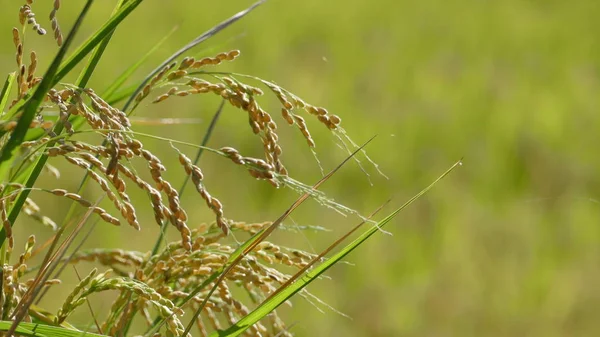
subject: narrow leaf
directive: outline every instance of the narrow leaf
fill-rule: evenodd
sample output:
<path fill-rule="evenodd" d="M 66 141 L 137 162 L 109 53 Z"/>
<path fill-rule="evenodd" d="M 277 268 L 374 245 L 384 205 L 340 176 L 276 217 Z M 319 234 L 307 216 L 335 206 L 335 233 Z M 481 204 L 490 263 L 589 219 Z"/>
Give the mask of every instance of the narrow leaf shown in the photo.
<path fill-rule="evenodd" d="M 76 50 L 72 56 L 62 64 L 52 84 L 55 85 L 65 76 L 88 54 L 106 37 L 113 32 L 116 27 L 144 0 L 129 0 L 95 33 L 89 38 Z"/>
<path fill-rule="evenodd" d="M 8 173 L 14 159 L 13 154 L 14 150 L 23 142 L 25 135 L 41 103 L 54 84 L 56 73 L 61 62 L 82 23 L 84 18 L 94 0 L 88 0 L 77 19 L 73 27 L 50 66 L 44 75 L 42 80 L 33 94 L 30 99 L 26 101 L 23 108 L 24 110 L 15 129 L 12 133 L 8 141 L 2 149 L 0 155 L 0 179 L 5 182 L 8 177 Z M 9 215 L 9 220 L 11 224 L 16 220 L 21 208 L 29 193 L 28 188 L 20 194 Z M 26 184 L 27 188 L 32 187 L 39 174 L 39 171 L 33 178 L 31 175 Z M 3 228 L 0 232 L 0 245 L 4 242 L 6 235 Z M 38 169 L 41 171 L 42 167 Z"/>
<path fill-rule="evenodd" d="M 253 311 L 226 330 L 213 333 L 210 337 L 221 336 L 231 337 L 240 335 L 247 329 L 282 304 L 317 278 L 324 272 L 343 258 L 348 254 L 359 246 L 382 227 L 390 221 L 402 210 L 411 204 L 427 192 L 437 183 L 463 162 L 460 161 L 456 163 L 440 176 L 436 180 L 378 223 L 362 234 L 352 242 L 346 246 L 339 252 L 308 273 L 302 278 L 268 299 Z"/>
<path fill-rule="evenodd" d="M 237 14 L 222 22 L 212 28 L 199 36 L 173 54 L 147 76 L 142 82 L 131 96 L 124 106 L 123 111 L 127 111 L 128 108 L 137 94 L 141 91 L 151 78 L 159 72 L 163 68 L 185 52 L 194 47 L 223 30 L 249 13 L 254 9 L 266 1 L 267 0 L 260 0 L 255 3 L 246 9 L 237 13 Z"/>
<path fill-rule="evenodd" d="M 88 82 L 92 75 L 109 42 L 112 37 L 114 30 L 113 30 L 105 36 L 102 40 L 98 46 L 96 46 L 88 63 L 82 71 L 77 81 L 77 86 L 81 88 L 86 87 Z M 112 15 L 113 16 L 122 8 L 126 0 L 120 0 L 113 12 Z"/>
<path fill-rule="evenodd" d="M 129 67 L 119 76 L 113 82 L 103 93 L 102 96 L 107 102 L 109 102 L 114 99 L 113 95 L 117 90 L 121 88 L 123 84 L 127 81 L 140 66 L 144 64 L 147 59 L 163 45 L 172 35 L 178 28 L 178 26 L 176 26 L 165 36 L 151 49 L 136 62 Z M 129 94 L 133 93 L 133 89 Z"/>
<path fill-rule="evenodd" d="M 268 227 L 260 231 L 250 239 L 243 244 L 231 254 L 227 263 L 222 267 L 223 271 L 196 311 L 192 319 L 184 332 L 184 336 L 188 333 L 202 311 L 208 300 L 219 285 L 224 279 L 230 270 L 231 270 L 250 252 L 261 242 L 265 240 L 286 218 L 310 196 L 310 192 L 306 192 L 301 196 L 276 220 Z M 367 145 L 376 137 L 373 137 L 357 149 L 336 167 L 312 186 L 313 191 L 317 189 L 328 180 L 345 164 Z M 190 296 L 193 296 L 202 289 L 198 287 Z"/>
<path fill-rule="evenodd" d="M 98 334 L 77 330 L 67 329 L 67 328 L 36 323 L 29 323 L 21 322 L 16 329 L 15 332 L 20 335 L 32 337 L 46 337 L 44 336 L 53 337 L 104 337 L 106 336 Z M 9 321 L 0 321 L 0 331 L 8 331 L 13 322 Z"/>
<path fill-rule="evenodd" d="M 13 73 L 9 73 L 6 79 L 1 92 L 0 93 L 0 114 L 4 109 L 8 100 L 9 95 L 13 84 L 15 82 L 16 74 L 15 72 L 11 72 Z"/>

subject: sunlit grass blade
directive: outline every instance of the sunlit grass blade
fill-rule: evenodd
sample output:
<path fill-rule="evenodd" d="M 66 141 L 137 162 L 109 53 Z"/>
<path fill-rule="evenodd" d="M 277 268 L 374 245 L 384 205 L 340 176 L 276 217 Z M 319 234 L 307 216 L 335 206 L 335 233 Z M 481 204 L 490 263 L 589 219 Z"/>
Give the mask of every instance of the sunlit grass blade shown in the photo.
<path fill-rule="evenodd" d="M 135 91 L 138 85 L 139 84 L 131 84 L 124 88 L 119 90 L 111 95 L 111 99 L 105 100 L 112 106 L 129 98 Z"/>
<path fill-rule="evenodd" d="M 12 87 L 15 82 L 16 76 L 16 72 L 11 72 L 13 73 L 9 73 L 6 79 L 1 92 L 0 93 L 0 113 L 3 113 L 11 91 Z M 1 137 L 8 131 L 6 131 L 2 128 L 0 128 L 0 137 Z"/>
<path fill-rule="evenodd" d="M 122 110 L 126 112 L 136 96 L 151 79 L 155 75 L 164 67 L 181 55 L 187 51 L 213 36 L 245 16 L 267 0 L 260 0 L 255 3 L 246 9 L 237 13 L 237 14 L 222 22 L 202 34 L 180 49 L 168 58 L 148 75 L 141 83 L 130 97 L 124 106 Z"/>
<path fill-rule="evenodd" d="M 34 301 L 40 292 L 44 284 L 57 267 L 66 251 L 89 218 L 92 213 L 91 207 L 79 221 L 77 225 L 67 239 L 61 243 L 56 252 L 54 252 L 54 248 L 56 247 L 61 236 L 60 233 L 64 231 L 67 226 L 62 226 L 55 236 L 50 247 L 47 252 L 41 267 L 27 290 L 18 303 L 13 312 L 11 317 L 14 323 L 8 331 L 7 335 L 11 335 L 25 316 L 30 306 Z M 95 206 L 101 201 L 99 199 Z"/>
<path fill-rule="evenodd" d="M 77 330 L 67 329 L 67 328 L 36 323 L 30 323 L 20 322 L 15 331 L 18 335 L 32 337 L 85 337 L 105 337 L 103 335 Z M 7 321 L 0 321 L 0 331 L 8 331 L 13 322 Z"/>
<path fill-rule="evenodd" d="M 91 57 L 89 61 L 80 74 L 79 78 L 77 80 L 77 86 L 81 88 L 86 87 L 87 83 L 91 77 L 98 63 L 110 41 L 115 30 L 113 30 L 109 33 L 108 33 L 94 49 L 92 53 Z M 120 0 L 113 12 L 112 16 L 116 15 L 121 7 L 122 8 L 126 0 Z"/>
<path fill-rule="evenodd" d="M 53 85 L 57 84 L 64 77 L 89 53 L 109 35 L 113 32 L 122 21 L 144 0 L 129 0 L 113 15 L 109 19 L 102 27 L 82 44 L 61 66 L 54 80 Z"/>
<path fill-rule="evenodd" d="M 160 126 L 181 125 L 194 125 L 201 124 L 203 120 L 199 118 L 153 118 L 135 117 L 131 117 L 130 121 L 132 125 Z"/>
<path fill-rule="evenodd" d="M 231 254 L 221 273 L 213 286 L 204 299 L 187 326 L 184 335 L 189 332 L 205 306 L 208 300 L 219 285 L 231 270 L 250 252 L 260 243 L 266 239 L 293 211 L 309 198 L 311 193 L 307 192 L 302 195 L 276 220 L 268 227 L 260 231 L 255 235 L 243 244 Z M 314 190 L 318 189 L 322 184 L 328 180 L 345 164 L 374 139 L 373 137 L 357 149 L 326 175 L 311 187 Z M 189 297 L 191 299 L 201 288 L 198 287 Z M 212 275 L 219 274 L 219 272 Z"/>
<path fill-rule="evenodd" d="M 62 64 L 60 66 L 55 76 L 51 80 L 51 87 L 57 84 L 86 56 L 107 36 L 112 33 L 121 22 L 144 0 L 128 0 L 125 5 L 121 7 L 119 11 L 110 17 L 108 21 L 97 31 L 90 37 Z M 22 108 L 24 102 L 21 101 L 11 108 L 9 112 L 14 113 Z"/>
<path fill-rule="evenodd" d="M 84 18 L 94 0 L 88 0 L 78 17 L 73 27 L 40 83 L 31 97 L 25 104 L 23 113 L 16 127 L 8 141 L 2 149 L 0 155 L 0 179 L 5 182 L 8 177 L 9 171 L 13 161 L 13 153 L 18 146 L 23 142 L 25 135 L 40 105 L 44 99 L 48 91 L 52 88 L 58 68 L 62 60 L 82 23 Z M 13 225 L 29 193 L 27 189 L 20 194 L 12 208 L 9 215 L 9 221 Z M 41 164 L 34 169 L 26 183 L 27 188 L 32 187 L 43 167 Z M 3 228 L 0 232 L 0 244 L 4 242 L 6 234 Z"/>
<path fill-rule="evenodd" d="M 176 26 L 157 43 L 144 55 L 135 63 L 129 67 L 111 83 L 111 84 L 101 95 L 108 103 L 114 100 L 116 95 L 115 94 L 123 85 L 133 74 L 141 66 L 146 62 L 148 58 L 162 46 L 172 35 L 180 27 Z M 130 96 L 135 89 L 132 89 L 129 94 Z"/>
<path fill-rule="evenodd" d="M 8 141 L 1 150 L 0 157 L 0 178 L 4 181 L 7 176 L 14 150 L 22 143 L 33 119 L 41 103 L 44 99 L 47 93 L 55 83 L 55 79 L 59 66 L 82 22 L 85 15 L 89 9 L 93 0 L 88 0 L 67 38 L 54 59 L 49 68 L 44 75 L 42 80 L 31 97 L 24 103 L 23 112 L 17 124 Z"/>
<path fill-rule="evenodd" d="M 383 209 L 391 200 L 389 200 L 379 207 L 370 215 L 364 220 L 357 225 L 345 234 L 339 238 L 327 248 L 320 253 L 315 257 L 300 270 L 279 287 L 276 291 L 269 295 L 265 302 L 279 293 L 285 289 L 294 282 L 313 266 L 317 263 L 342 242 L 359 229 L 363 225 L 369 220 Z"/>
<path fill-rule="evenodd" d="M 3 111 L 8 101 L 8 98 L 16 77 L 16 72 L 11 72 L 13 73 L 9 73 L 7 77 L 0 93 L 0 112 L 4 112 Z"/>
<path fill-rule="evenodd" d="M 86 87 L 89 80 L 94 72 L 99 61 L 102 56 L 105 49 L 110 40 L 112 33 L 105 37 L 105 38 L 94 50 L 91 57 L 86 65 L 82 70 L 76 84 L 77 87 L 82 88 Z M 47 156 L 44 154 L 38 158 L 36 163 L 30 174 L 28 180 L 34 181 L 37 180 L 38 176 L 47 160 Z M 53 131 L 56 134 L 60 134 L 64 128 L 63 124 L 59 121 L 56 125 Z M 122 7 L 123 0 L 115 7 L 115 13 L 121 5 Z M 53 146 L 55 142 L 48 142 L 47 147 Z M 80 123 L 84 118 L 78 117 Z"/>
<path fill-rule="evenodd" d="M 304 288 L 318 277 L 324 272 L 358 247 L 381 228 L 391 221 L 397 214 L 430 190 L 436 184 L 458 166 L 462 164 L 460 160 L 452 166 L 427 187 L 411 198 L 402 205 L 346 246 L 340 251 L 295 282 L 288 285 L 287 287 L 268 299 L 253 311 L 245 317 L 241 319 L 234 325 L 223 331 L 212 333 L 210 337 L 223 336 L 231 337 L 240 335 L 247 329 L 274 310 L 292 296 Z"/>

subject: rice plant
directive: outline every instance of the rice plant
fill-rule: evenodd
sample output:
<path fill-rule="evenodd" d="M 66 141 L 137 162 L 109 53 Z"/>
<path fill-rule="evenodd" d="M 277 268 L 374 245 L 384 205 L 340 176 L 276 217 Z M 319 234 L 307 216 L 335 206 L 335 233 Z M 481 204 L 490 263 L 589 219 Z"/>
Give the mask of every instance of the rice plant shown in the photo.
<path fill-rule="evenodd" d="M 310 149 L 316 146 L 305 120 L 312 117 L 326 128 L 349 154 L 347 159 L 362 165 L 361 158 L 378 168 L 362 147 L 355 144 L 343 128 L 340 117 L 306 101 L 285 88 L 251 75 L 221 71 L 218 66 L 243 56 L 239 50 L 230 50 L 199 59 L 184 54 L 260 6 L 262 1 L 224 21 L 192 41 L 142 79 L 132 76 L 139 65 L 133 66 L 101 94 L 86 85 L 117 27 L 143 0 L 120 0 L 109 20 L 66 59 L 68 51 L 93 1 L 88 0 L 67 34 L 63 34 L 58 20 L 61 1 L 55 0 L 49 17 L 51 29 L 44 28 L 45 22 L 37 22 L 34 0 L 27 0 L 16 14 L 12 40 L 15 50 L 15 71 L 9 74 L 0 93 L 0 176 L 0 216 L 2 223 L 2 287 L 0 295 L 0 330 L 9 335 L 96 335 L 119 336 L 131 335 L 158 336 L 216 335 L 289 336 L 293 333 L 275 309 L 294 295 L 315 298 L 305 287 L 388 222 L 398 211 L 415 200 L 417 196 L 378 223 L 333 200 L 318 189 L 343 163 L 312 186 L 291 178 L 283 161 L 279 133 L 289 131 L 278 124 L 300 131 Z M 220 96 L 223 101 L 213 121 L 226 104 L 243 112 L 242 123 L 248 123 L 248 138 L 262 146 L 263 158 L 247 156 L 226 144 L 219 148 L 205 146 L 212 129 L 207 130 L 204 143 L 199 145 L 136 131 L 131 119 L 149 104 L 168 104 L 168 100 L 204 94 Z M 253 178 L 277 187 L 286 186 L 300 194 L 298 200 L 276 220 L 259 223 L 249 223 L 229 218 L 222 202 L 207 189 L 205 176 L 197 161 L 202 153 L 220 157 L 223 165 L 239 165 Z M 339 212 L 358 215 L 364 221 L 319 255 L 266 240 L 307 197 Z M 140 206 L 129 195 L 135 190 L 145 193 L 161 234 L 148 252 L 113 249 L 82 250 L 73 246 L 74 240 L 94 217 L 107 226 L 127 225 L 144 231 L 138 215 Z M 66 294 L 60 294 L 64 301 L 57 312 L 51 314 L 36 304 L 56 285 L 65 266 L 92 262 L 97 266 Z M 11 256 L 15 243 L 12 227 L 20 216 L 28 216 L 55 231 L 48 244 L 36 249 L 36 229 L 32 228 L 22 254 L 15 259 Z M 41 174 L 60 175 L 54 164 L 59 160 L 86 174 L 78 190 L 38 187 L 36 183 Z M 25 34 L 32 30 L 42 36 L 51 30 L 58 49 L 47 71 L 40 75 L 37 58 L 53 56 L 35 51 L 26 43 Z M 89 307 L 93 318 L 86 327 L 70 323 L 72 313 L 86 306 L 90 295 L 107 291 L 116 292 L 117 296 L 108 312 Z M 181 202 L 183 188 L 190 181 L 213 215 L 212 219 L 190 219 Z M 34 199 L 39 193 L 73 201 L 68 216 L 61 222 L 44 215 Z M 158 155 L 144 146 L 148 139 L 162 141 L 180 161 L 167 168 L 187 178 L 179 189 L 164 176 L 167 167 Z M 371 223 L 372 227 L 332 257 L 324 257 L 364 223 Z M 83 197 L 87 185 L 95 185 L 110 203 L 109 207 L 101 207 L 98 201 Z M 260 100 L 267 94 L 275 96 L 281 104 L 280 113 L 274 115 L 261 107 Z M 62 82 L 89 55 L 76 83 Z M 178 240 L 166 243 L 164 233 L 171 227 L 180 234 Z M 29 265 L 34 254 L 45 254 L 41 265 Z M 183 147 L 196 149 L 199 153 L 193 160 L 182 151 Z M 137 81 L 136 89 L 123 88 L 125 80 Z M 131 324 L 136 317 L 144 321 L 144 326 L 141 330 Z M 239 288 L 248 295 L 242 299 L 234 294 Z M 231 237 L 246 238 L 237 244 Z M 81 218 L 77 214 L 78 209 L 86 210 Z"/>

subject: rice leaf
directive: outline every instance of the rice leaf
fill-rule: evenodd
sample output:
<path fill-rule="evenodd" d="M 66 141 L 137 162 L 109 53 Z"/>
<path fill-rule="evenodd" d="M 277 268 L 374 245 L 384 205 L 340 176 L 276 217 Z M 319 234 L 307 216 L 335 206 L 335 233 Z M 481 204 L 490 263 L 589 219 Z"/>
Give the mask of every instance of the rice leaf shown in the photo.
<path fill-rule="evenodd" d="M 112 33 L 121 22 L 144 0 L 129 0 L 113 15 L 110 18 L 100 29 L 89 38 L 75 51 L 71 57 L 62 64 L 52 84 L 55 85 L 63 78 L 88 54 L 108 36 Z"/>
<path fill-rule="evenodd" d="M 162 46 L 172 35 L 178 28 L 178 26 L 176 26 L 158 42 L 144 55 L 135 63 L 130 66 L 120 75 L 115 79 L 112 83 L 104 92 L 101 96 L 108 102 L 112 101 L 118 96 L 114 94 L 122 87 L 122 86 L 133 74 L 142 65 L 146 62 L 148 58 Z M 131 95 L 136 89 L 132 89 L 128 95 Z"/>
<path fill-rule="evenodd" d="M 260 0 L 244 10 L 239 12 L 226 20 L 213 27 L 196 38 L 180 49 L 168 58 L 148 75 L 141 83 L 135 91 L 129 98 L 122 111 L 126 111 L 138 93 L 143 89 L 147 82 L 163 68 L 185 52 L 196 46 L 211 37 L 215 35 L 248 14 L 254 9 L 266 1 L 267 0 Z"/>
<path fill-rule="evenodd" d="M 391 221 L 399 212 L 414 202 L 426 193 L 436 184 L 458 166 L 463 162 L 459 161 L 452 166 L 432 183 L 410 199 L 382 220 L 361 235 L 333 256 L 295 282 L 289 285 L 277 294 L 269 298 L 248 315 L 240 320 L 234 325 L 223 331 L 213 333 L 209 336 L 224 336 L 231 337 L 240 335 L 251 326 L 267 315 L 295 294 L 304 288 L 332 266 L 338 262 L 348 254 L 358 247 L 381 228 Z"/>
<path fill-rule="evenodd" d="M 42 80 L 33 94 L 24 104 L 23 109 L 23 113 L 17 125 L 8 141 L 1 150 L 0 155 L 0 179 L 5 182 L 7 178 L 14 159 L 12 154 L 15 150 L 24 140 L 25 135 L 40 105 L 46 96 L 47 92 L 52 88 L 60 64 L 82 23 L 85 16 L 93 3 L 93 0 L 88 0 L 78 17 L 72 29 L 54 59 L 49 68 L 44 75 Z M 9 221 L 13 225 L 30 191 L 26 190 L 19 195 L 9 215 Z M 32 187 L 42 169 L 43 165 L 36 166 L 26 183 L 26 187 Z M 0 230 L 0 244 L 4 243 L 6 236 L 5 229 Z"/>
<path fill-rule="evenodd" d="M 1 92 L 0 93 L 0 112 L 3 112 L 4 109 L 8 100 L 8 97 L 10 93 L 13 83 L 15 82 L 16 74 L 15 72 L 11 72 L 13 73 L 9 73 L 6 79 Z"/>
<path fill-rule="evenodd" d="M 37 323 L 29 323 L 21 322 L 16 329 L 15 332 L 22 336 L 37 337 L 84 337 L 82 336 L 91 337 L 103 337 L 103 335 L 77 330 L 73 330 L 62 327 L 48 325 Z M 13 322 L 9 321 L 0 321 L 0 331 L 8 331 Z"/>

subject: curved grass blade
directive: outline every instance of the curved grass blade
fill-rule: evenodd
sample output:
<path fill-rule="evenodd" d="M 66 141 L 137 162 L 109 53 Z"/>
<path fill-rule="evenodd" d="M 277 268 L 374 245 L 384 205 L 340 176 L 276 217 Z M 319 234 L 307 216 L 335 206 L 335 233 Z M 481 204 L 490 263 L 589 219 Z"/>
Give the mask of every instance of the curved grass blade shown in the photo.
<path fill-rule="evenodd" d="M 105 335 L 96 334 L 78 330 L 67 329 L 67 328 L 36 323 L 30 323 L 20 322 L 15 331 L 19 335 L 31 337 L 46 337 L 44 336 L 53 337 L 105 337 Z M 0 331 L 8 331 L 13 322 L 9 321 L 0 321 Z"/>
<path fill-rule="evenodd" d="M 61 66 L 52 84 L 55 85 L 65 76 L 89 53 L 108 36 L 112 33 L 121 22 L 144 0 L 130 0 L 126 1 L 122 0 L 120 9 L 95 33 L 70 56 Z"/>
<path fill-rule="evenodd" d="M 93 212 L 90 208 L 79 221 L 76 227 L 65 241 L 61 243 L 56 253 L 52 254 L 60 238 L 60 234 L 55 235 L 51 245 L 47 252 L 41 267 L 27 290 L 18 303 L 11 315 L 13 323 L 6 334 L 11 336 L 28 311 L 33 302 L 50 275 L 56 268 L 60 262 L 66 251 L 89 218 Z M 63 232 L 67 226 L 62 226 L 58 232 Z M 99 204 L 101 199 L 96 202 L 95 207 Z"/>
<path fill-rule="evenodd" d="M 109 42 L 112 37 L 114 30 L 113 30 L 104 37 L 101 41 L 99 45 L 95 47 L 91 57 L 88 63 L 82 71 L 79 77 L 76 82 L 78 87 L 82 88 L 86 86 L 93 73 Z M 113 12 L 111 16 L 114 16 L 118 11 L 124 4 L 127 0 L 120 0 Z"/>
<path fill-rule="evenodd" d="M 282 222 L 288 216 L 310 196 L 310 192 L 306 192 L 301 196 L 276 220 L 268 227 L 259 231 L 241 245 L 229 256 L 228 260 L 222 267 L 205 279 L 203 283 L 198 286 L 186 297 L 178 304 L 181 307 L 196 296 L 199 292 L 215 281 L 215 283 L 196 312 L 186 328 L 184 335 L 188 333 L 199 316 L 207 301 L 230 270 L 236 265 L 255 247 L 273 232 Z M 334 174 L 355 155 L 373 140 L 376 137 L 372 137 L 325 176 L 312 186 L 313 191 L 317 189 Z M 156 332 L 165 321 L 164 319 L 154 323 L 145 335 L 150 335 Z"/>
<path fill-rule="evenodd" d="M 216 332 L 210 335 L 211 337 L 222 336 L 233 337 L 241 334 L 250 327 L 286 301 L 292 296 L 304 288 L 318 277 L 324 272 L 359 246 L 382 227 L 388 223 L 402 210 L 411 204 L 430 190 L 430 189 L 463 162 L 459 161 L 452 166 L 432 183 L 372 227 L 346 246 L 339 252 L 324 262 L 300 279 L 293 283 L 289 284 L 283 289 L 266 300 L 257 308 L 245 317 L 240 320 L 234 325 L 223 331 Z"/>
<path fill-rule="evenodd" d="M 121 7 L 119 11 L 109 18 L 109 20 L 97 31 L 80 46 L 59 68 L 57 74 L 52 78 L 51 87 L 57 84 L 88 54 L 109 34 L 113 32 L 120 23 L 144 0 L 128 0 L 125 5 Z M 21 101 L 11 108 L 10 112 L 14 113 L 22 108 L 25 103 Z"/>
<path fill-rule="evenodd" d="M 267 298 L 263 302 L 267 301 L 285 289 L 294 282 L 314 265 L 326 256 L 330 252 L 342 242 L 355 232 L 363 225 L 385 207 L 391 200 L 391 198 L 379 207 L 370 215 L 364 220 L 357 225 L 337 240 L 315 257 L 305 266 L 295 274 L 291 277 Z"/>
<path fill-rule="evenodd" d="M 126 111 L 133 101 L 136 96 L 150 80 L 155 75 L 163 68 L 188 50 L 194 47 L 223 30 L 249 13 L 254 9 L 266 1 L 267 0 L 260 0 L 244 10 L 239 12 L 233 16 L 210 29 L 199 36 L 173 54 L 147 76 L 129 98 L 124 106 L 123 111 Z"/>
<path fill-rule="evenodd" d="M 115 104 L 124 100 L 131 96 L 135 91 L 137 87 L 137 84 L 131 84 L 125 88 L 118 91 L 112 94 L 110 98 L 110 99 L 105 100 L 110 104 L 108 105 L 114 106 Z"/>
<path fill-rule="evenodd" d="M 94 0 L 88 0 L 81 12 L 68 36 L 48 69 L 44 75 L 42 80 L 33 94 L 24 104 L 23 109 L 23 113 L 16 127 L 8 141 L 2 149 L 0 155 L 0 180 L 5 181 L 13 161 L 13 153 L 18 146 L 23 142 L 25 135 L 41 103 L 44 99 L 47 93 L 52 87 L 60 64 L 82 23 L 84 18 Z M 26 190 L 21 194 L 10 213 L 9 220 L 13 224 L 29 192 Z M 36 172 L 35 179 L 27 181 L 27 187 L 31 187 L 40 172 Z M 5 236 L 4 228 L 0 233 L 0 244 L 4 242 Z M 38 171 L 41 171 L 41 166 Z"/>
<path fill-rule="evenodd" d="M 32 121 L 38 109 L 46 94 L 54 84 L 55 78 L 60 64 L 65 54 L 82 22 L 83 18 L 94 0 L 88 0 L 73 28 L 48 69 L 44 75 L 42 80 L 33 94 L 24 104 L 23 108 L 24 112 L 20 118 L 15 129 L 12 133 L 10 138 L 1 151 L 0 156 L 0 177 L 4 180 L 10 167 L 10 159 L 12 159 L 13 151 L 22 143 Z"/>
<path fill-rule="evenodd" d="M 15 83 L 16 73 L 12 72 L 13 73 L 9 73 L 6 79 L 1 92 L 0 93 L 0 113 L 3 113 L 5 107 L 13 85 Z M 1 129 L 0 130 L 0 137 L 2 137 L 7 131 L 6 132 L 3 128 Z"/>
<path fill-rule="evenodd" d="M 305 201 L 309 198 L 310 193 L 306 192 L 301 196 L 276 220 L 268 227 L 260 231 L 234 251 L 229 258 L 227 263 L 218 271 L 210 277 L 220 274 L 215 283 L 204 299 L 187 326 L 184 335 L 189 332 L 210 298 L 219 285 L 230 271 L 248 254 L 261 242 L 265 240 L 289 215 Z M 326 175 L 317 182 L 312 188 L 314 190 L 318 189 L 322 184 L 328 180 L 345 164 L 374 139 L 374 136 L 357 149 Z M 186 300 L 193 298 L 202 288 L 199 287 L 186 298 Z"/>

